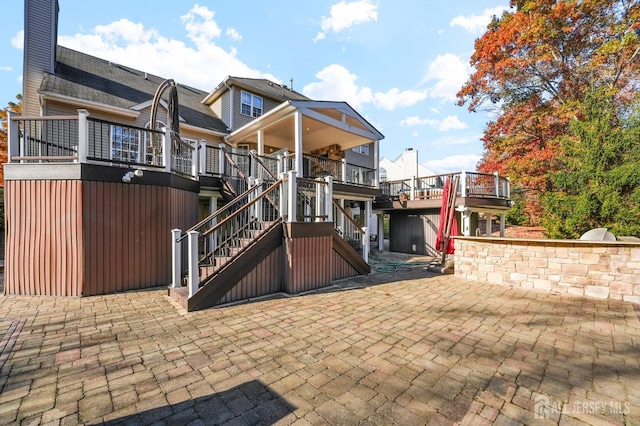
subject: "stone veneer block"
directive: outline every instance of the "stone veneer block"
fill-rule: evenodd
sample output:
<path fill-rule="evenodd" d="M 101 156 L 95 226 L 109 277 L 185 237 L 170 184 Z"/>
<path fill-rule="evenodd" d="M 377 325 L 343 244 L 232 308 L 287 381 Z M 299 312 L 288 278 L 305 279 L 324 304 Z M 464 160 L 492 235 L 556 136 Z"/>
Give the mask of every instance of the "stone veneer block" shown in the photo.
<path fill-rule="evenodd" d="M 640 244 L 628 242 L 605 242 L 574 240 L 542 240 L 476 237 L 456 237 L 454 259 L 456 276 L 473 280 L 512 285 L 521 288 L 545 290 L 597 298 L 621 299 L 629 302 L 640 303 Z"/>

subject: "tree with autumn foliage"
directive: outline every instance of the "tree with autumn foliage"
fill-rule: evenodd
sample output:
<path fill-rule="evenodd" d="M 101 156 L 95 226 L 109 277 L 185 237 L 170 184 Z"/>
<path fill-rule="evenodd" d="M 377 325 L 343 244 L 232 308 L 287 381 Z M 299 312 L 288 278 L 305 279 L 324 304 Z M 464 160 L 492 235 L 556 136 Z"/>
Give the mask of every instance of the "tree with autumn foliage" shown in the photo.
<path fill-rule="evenodd" d="M 561 140 L 570 133 L 570 122 L 584 116 L 585 98 L 593 82 L 608 87 L 614 104 L 625 105 L 632 101 L 640 86 L 640 0 L 512 0 L 510 10 L 493 19 L 484 35 L 476 40 L 474 53 L 470 61 L 475 70 L 458 94 L 459 105 L 467 105 L 471 112 L 490 105 L 497 111 L 497 119 L 488 123 L 482 139 L 485 151 L 478 168 L 482 172 L 498 172 L 511 178 L 512 184 L 526 194 L 527 211 L 533 218 L 542 213 L 540 198 L 544 193 L 554 190 L 554 184 L 550 176 L 564 165 L 558 158 L 563 152 Z"/>

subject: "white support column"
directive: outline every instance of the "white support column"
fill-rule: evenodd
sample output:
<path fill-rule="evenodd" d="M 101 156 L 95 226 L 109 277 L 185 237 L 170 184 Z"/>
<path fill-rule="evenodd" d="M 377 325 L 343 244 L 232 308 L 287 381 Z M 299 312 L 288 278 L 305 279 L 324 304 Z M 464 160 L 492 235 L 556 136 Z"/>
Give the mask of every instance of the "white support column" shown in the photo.
<path fill-rule="evenodd" d="M 296 200 L 297 192 L 296 171 L 288 171 L 288 192 L 287 196 L 288 200 L 288 222 L 297 222 L 296 213 L 296 209 L 297 205 Z"/>
<path fill-rule="evenodd" d="M 492 213 L 490 212 L 485 212 L 485 232 L 487 237 L 491 237 L 492 231 L 492 221 L 491 223 L 492 217 Z"/>
<path fill-rule="evenodd" d="M 410 185 L 410 200 L 415 200 L 416 186 L 416 178 L 415 176 L 411 176 Z"/>
<path fill-rule="evenodd" d="M 315 186 L 316 186 L 316 193 L 315 214 L 314 212 L 315 218 L 315 222 L 319 222 L 323 221 L 322 214 L 323 216 L 324 210 L 322 205 L 323 203 L 325 194 L 324 193 L 324 186 L 322 182 L 325 181 L 321 178 L 317 178 Z"/>
<path fill-rule="evenodd" d="M 380 214 L 378 214 L 378 250 L 381 252 L 385 251 L 384 250 L 384 213 Z"/>
<path fill-rule="evenodd" d="M 262 129 L 257 131 L 257 154 L 261 156 L 265 155 L 264 154 L 264 132 Z"/>
<path fill-rule="evenodd" d="M 364 260 L 368 263 L 368 260 L 370 248 L 370 235 L 369 228 L 367 227 L 363 227 L 362 230 L 362 236 L 363 240 L 362 243 L 363 251 L 362 255 Z"/>
<path fill-rule="evenodd" d="M 77 149 L 78 163 L 87 163 L 87 157 L 89 134 L 88 123 L 87 119 L 89 115 L 89 111 L 82 109 L 78 109 L 78 147 Z"/>
<path fill-rule="evenodd" d="M 181 275 L 182 269 L 181 262 L 182 258 L 181 251 L 181 241 L 178 241 L 181 236 L 182 232 L 180 229 L 174 229 L 171 231 L 172 237 L 172 287 L 175 288 L 181 287 Z"/>
<path fill-rule="evenodd" d="M 342 161 L 342 171 L 341 169 L 342 175 L 342 182 L 346 184 L 347 182 L 348 184 L 349 180 L 347 176 L 347 165 L 346 158 L 343 158 Z"/>
<path fill-rule="evenodd" d="M 470 208 L 465 208 L 464 206 L 460 206 L 455 210 L 462 213 L 461 227 L 462 235 L 465 236 L 471 236 L 471 214 L 472 212 Z"/>
<path fill-rule="evenodd" d="M 200 145 L 199 143 L 195 143 L 193 147 L 192 154 L 192 162 L 191 173 L 194 178 L 197 178 L 199 175 L 199 149 Z"/>
<path fill-rule="evenodd" d="M 283 181 L 280 186 L 279 201 L 279 208 L 280 216 L 283 220 L 287 217 L 288 211 L 287 207 L 288 195 L 288 181 L 283 180 L 287 177 L 287 173 L 279 173 L 279 178 Z"/>
<path fill-rule="evenodd" d="M 169 127 L 163 128 L 164 133 L 163 152 L 164 171 L 171 174 L 171 168 L 172 148 L 171 133 Z"/>
<path fill-rule="evenodd" d="M 499 215 L 500 223 L 500 237 L 504 237 L 505 236 L 506 220 L 506 213 L 502 213 Z"/>
<path fill-rule="evenodd" d="M 371 225 L 372 205 L 373 201 L 372 200 L 368 200 L 364 202 L 364 215 L 365 217 L 364 222 L 364 226 L 371 230 Z"/>
<path fill-rule="evenodd" d="M 200 284 L 199 279 L 198 254 L 198 247 L 199 231 L 189 231 L 188 233 L 188 289 L 189 297 L 192 297 L 198 289 Z"/>
<path fill-rule="evenodd" d="M 206 175 L 207 173 L 207 147 L 206 142 L 203 138 L 199 143 L 199 174 L 202 175 Z"/>
<path fill-rule="evenodd" d="M 298 111 L 295 113 L 294 126 L 294 135 L 295 157 L 295 170 L 299 176 L 304 177 L 303 172 L 303 145 L 302 134 L 303 136 L 302 127 L 302 113 Z"/>
<path fill-rule="evenodd" d="M 334 222 L 333 211 L 333 176 L 327 176 L 323 178 L 326 182 L 325 201 L 325 205 L 327 220 L 329 222 Z"/>
<path fill-rule="evenodd" d="M 276 158 L 277 158 L 277 167 L 276 176 L 282 177 L 281 176 L 281 175 L 284 171 L 283 158 L 283 156 L 279 154 Z"/>
<path fill-rule="evenodd" d="M 21 155 L 24 151 L 23 147 L 21 147 L 21 144 L 19 132 L 19 126 L 17 122 L 11 120 L 12 117 L 16 117 L 18 115 L 12 111 L 7 111 L 8 113 L 7 121 L 8 139 L 8 162 L 12 162 L 12 157 L 16 157 Z"/>

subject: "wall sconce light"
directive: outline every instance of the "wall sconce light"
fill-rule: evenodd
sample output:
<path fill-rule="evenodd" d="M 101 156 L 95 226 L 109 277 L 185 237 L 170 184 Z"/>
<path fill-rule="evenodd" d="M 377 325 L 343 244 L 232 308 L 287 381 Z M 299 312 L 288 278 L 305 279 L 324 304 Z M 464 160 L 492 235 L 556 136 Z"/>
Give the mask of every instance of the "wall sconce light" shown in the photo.
<path fill-rule="evenodd" d="M 142 177 L 143 175 L 143 170 L 139 169 L 134 170 L 136 171 L 130 171 L 126 172 L 122 178 L 122 182 L 125 183 L 130 183 L 133 178 L 136 177 Z"/>

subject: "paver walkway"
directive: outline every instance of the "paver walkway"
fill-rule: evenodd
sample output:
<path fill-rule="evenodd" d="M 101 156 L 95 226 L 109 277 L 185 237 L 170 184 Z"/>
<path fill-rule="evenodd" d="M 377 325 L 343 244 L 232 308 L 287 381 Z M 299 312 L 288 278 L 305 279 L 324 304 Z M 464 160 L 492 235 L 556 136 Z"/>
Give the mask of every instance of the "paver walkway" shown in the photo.
<path fill-rule="evenodd" d="M 59 299 L 44 297 L 0 297 L 0 424 L 246 424 L 342 425 L 507 424 L 640 424 L 640 320 L 632 304 L 525 291 L 434 275 L 420 269 L 392 274 L 375 274 L 341 283 L 345 289 L 187 313 L 171 302 L 162 289 L 79 299 Z"/>

